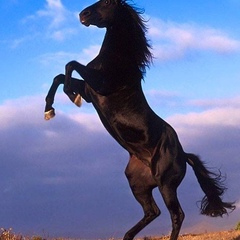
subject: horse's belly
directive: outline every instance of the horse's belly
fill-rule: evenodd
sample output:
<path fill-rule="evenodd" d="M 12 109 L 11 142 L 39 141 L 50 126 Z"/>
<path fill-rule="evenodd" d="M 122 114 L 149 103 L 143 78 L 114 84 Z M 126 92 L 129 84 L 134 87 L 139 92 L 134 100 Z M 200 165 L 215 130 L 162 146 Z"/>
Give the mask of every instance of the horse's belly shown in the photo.
<path fill-rule="evenodd" d="M 142 144 L 146 143 L 147 139 L 148 139 L 146 129 L 140 128 L 136 126 L 120 123 L 119 122 L 115 124 L 114 129 L 117 134 L 120 138 L 124 140 L 125 143 L 132 143 L 130 144 L 139 143 L 137 144 L 142 143 Z"/>
<path fill-rule="evenodd" d="M 151 161 L 155 144 L 154 145 L 153 139 L 149 138 L 148 130 L 145 126 L 145 128 L 140 128 L 142 127 L 127 124 L 119 123 L 119 121 L 116 125 L 116 123 L 112 125 L 114 131 L 117 137 L 116 139 L 127 151 L 136 156 L 140 159 L 146 164 L 149 165 Z"/>

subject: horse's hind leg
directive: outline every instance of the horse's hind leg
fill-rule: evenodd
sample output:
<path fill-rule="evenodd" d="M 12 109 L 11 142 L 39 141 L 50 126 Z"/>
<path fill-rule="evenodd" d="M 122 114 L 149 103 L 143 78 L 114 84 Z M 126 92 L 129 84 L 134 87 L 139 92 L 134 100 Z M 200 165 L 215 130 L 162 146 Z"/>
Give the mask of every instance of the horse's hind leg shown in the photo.
<path fill-rule="evenodd" d="M 170 238 L 170 240 L 177 240 L 184 218 L 184 213 L 181 207 L 177 197 L 176 189 L 172 188 L 172 186 L 165 185 L 161 187 L 160 191 L 164 200 L 165 203 L 169 211 L 171 216 L 172 226 L 172 232 Z"/>
<path fill-rule="evenodd" d="M 170 154 L 167 157 L 162 155 L 162 158 L 158 157 L 153 165 L 153 169 L 152 170 L 155 180 L 158 185 L 160 191 L 166 206 L 170 214 L 172 223 L 172 230 L 170 240 L 177 240 L 184 218 L 184 213 L 180 205 L 177 195 L 177 189 L 182 180 L 185 175 L 186 168 L 186 164 L 179 156 L 179 161 L 175 158 Z"/>
<path fill-rule="evenodd" d="M 147 166 L 134 156 L 131 156 L 130 160 L 126 169 L 125 173 L 128 179 L 132 192 L 136 199 L 141 205 L 143 209 L 144 213 L 144 217 L 133 227 L 125 234 L 123 240 L 132 240 L 136 235 L 138 233 L 158 216 L 160 215 L 160 211 L 155 202 L 152 195 L 152 191 L 156 184 L 152 177 L 150 168 Z"/>

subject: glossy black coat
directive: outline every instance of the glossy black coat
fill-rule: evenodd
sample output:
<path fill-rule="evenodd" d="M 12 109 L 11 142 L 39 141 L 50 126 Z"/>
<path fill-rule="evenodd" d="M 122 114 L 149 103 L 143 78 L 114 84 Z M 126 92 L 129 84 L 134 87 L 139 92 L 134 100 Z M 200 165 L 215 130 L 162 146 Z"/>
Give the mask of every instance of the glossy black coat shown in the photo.
<path fill-rule="evenodd" d="M 177 198 L 177 189 L 186 173 L 186 162 L 192 166 L 202 190 L 206 194 L 202 201 L 201 213 L 211 216 L 221 216 L 227 213 L 227 209 L 234 209 L 232 203 L 222 202 L 221 197 L 225 189 L 222 184 L 220 176 L 208 171 L 198 157 L 193 154 L 185 153 L 173 128 L 161 118 L 155 114 L 148 104 L 142 90 L 141 83 L 144 76 L 146 67 L 151 63 L 152 57 L 149 44 L 146 38 L 146 27 L 139 10 L 129 5 L 126 0 L 101 0 L 80 12 L 80 22 L 86 26 L 93 25 L 106 28 L 106 33 L 99 55 L 85 66 L 75 61 L 69 62 L 66 66 L 65 75 L 61 74 L 56 76 L 46 98 L 45 119 L 49 119 L 56 115 L 52 106 L 57 88 L 60 84 L 64 84 L 64 91 L 78 107 L 81 103 L 81 97 L 94 106 L 103 124 L 107 130 L 118 143 L 129 152 L 130 159 L 125 172 L 134 196 L 144 209 L 144 217 L 124 235 L 124 240 L 131 240 L 147 225 L 159 215 L 160 211 L 155 202 L 152 195 L 153 188 L 158 187 L 171 216 L 172 226 L 171 240 L 177 240 L 184 217 L 184 213 Z M 83 80 L 76 79 L 71 77 L 73 71 L 77 71 Z"/>

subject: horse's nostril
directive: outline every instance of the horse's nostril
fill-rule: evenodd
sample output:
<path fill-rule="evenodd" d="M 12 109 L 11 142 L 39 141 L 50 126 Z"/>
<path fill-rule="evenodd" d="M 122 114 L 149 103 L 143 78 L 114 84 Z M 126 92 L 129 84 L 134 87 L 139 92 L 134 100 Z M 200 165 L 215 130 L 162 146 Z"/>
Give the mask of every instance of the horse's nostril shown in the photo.
<path fill-rule="evenodd" d="M 91 25 L 89 24 L 87 19 L 89 19 L 87 18 L 91 15 L 91 11 L 87 9 L 84 10 L 79 14 L 80 20 L 81 23 L 87 26 Z"/>
<path fill-rule="evenodd" d="M 84 17 L 86 17 L 92 14 L 91 13 L 89 10 L 84 10 L 86 11 L 83 11 L 80 15 Z"/>

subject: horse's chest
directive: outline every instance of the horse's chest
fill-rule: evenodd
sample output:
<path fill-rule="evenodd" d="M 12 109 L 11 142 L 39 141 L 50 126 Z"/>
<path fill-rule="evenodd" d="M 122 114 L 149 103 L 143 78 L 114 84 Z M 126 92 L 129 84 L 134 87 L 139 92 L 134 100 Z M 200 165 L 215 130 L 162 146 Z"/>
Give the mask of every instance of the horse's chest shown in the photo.
<path fill-rule="evenodd" d="M 124 116 L 124 114 L 120 114 L 118 113 L 110 120 L 110 124 L 117 134 L 120 137 L 127 143 L 143 143 L 147 141 L 147 130 L 145 126 L 142 123 L 141 119 L 137 118 L 137 116 L 131 116 L 130 113 L 129 113 Z"/>
<path fill-rule="evenodd" d="M 115 138 L 119 140 L 125 147 L 136 146 L 137 146 L 138 149 L 141 145 L 143 147 L 148 144 L 148 129 L 146 124 L 144 124 L 145 122 L 141 115 L 130 111 L 124 111 L 123 109 L 109 108 L 108 108 L 104 115 L 105 117 L 103 124 L 107 124 L 106 129 L 110 128 L 113 132 L 116 137 Z"/>
<path fill-rule="evenodd" d="M 138 152 L 149 157 L 152 146 L 151 145 L 149 135 L 148 120 L 146 115 L 140 110 L 136 109 L 135 105 L 128 102 L 124 102 L 117 98 L 113 98 L 96 95 L 93 104 L 96 109 L 103 124 L 110 134 L 125 148 L 130 152 L 137 155 L 137 151 Z M 146 151 L 146 154 L 142 153 Z"/>

